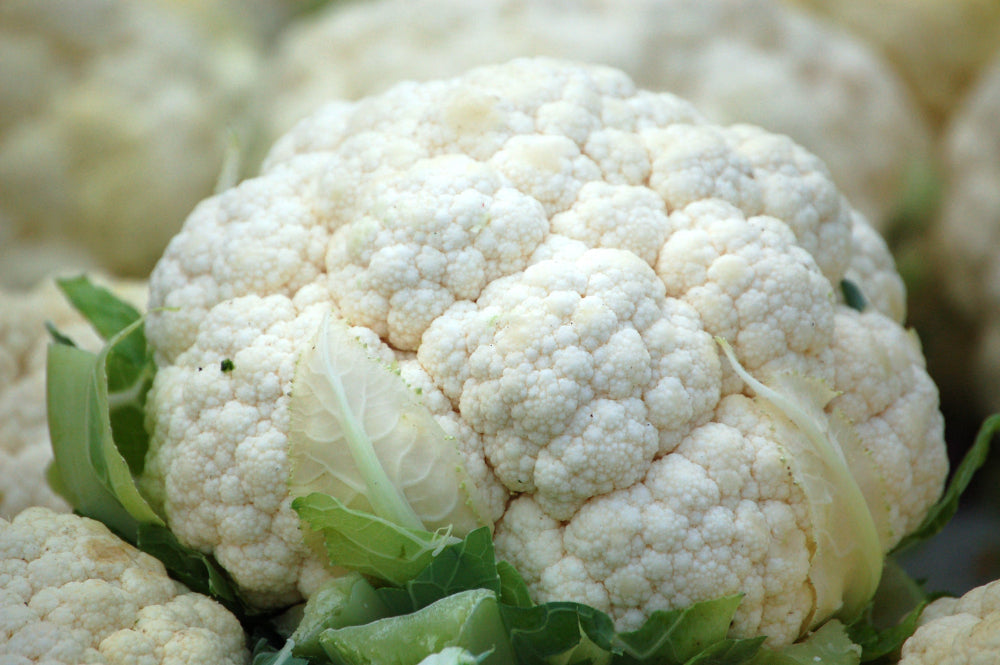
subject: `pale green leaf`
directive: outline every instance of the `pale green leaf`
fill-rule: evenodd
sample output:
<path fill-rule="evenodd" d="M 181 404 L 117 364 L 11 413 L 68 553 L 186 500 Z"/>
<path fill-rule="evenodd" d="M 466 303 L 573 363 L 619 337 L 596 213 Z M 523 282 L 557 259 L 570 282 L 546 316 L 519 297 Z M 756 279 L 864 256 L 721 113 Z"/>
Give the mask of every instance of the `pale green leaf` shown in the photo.
<path fill-rule="evenodd" d="M 433 557 L 445 546 L 460 541 L 446 533 L 433 533 L 418 529 L 412 529 L 369 513 L 350 509 L 337 499 L 321 492 L 294 499 L 292 505 L 305 524 L 322 535 L 326 551 L 331 564 L 366 574 L 393 584 L 400 585 L 410 580 L 430 564 Z"/>
<path fill-rule="evenodd" d="M 454 440 L 448 436 L 400 375 L 369 354 L 342 321 L 328 314 L 324 319 L 313 346 L 302 355 L 293 385 L 289 441 L 291 462 L 290 491 L 294 497 L 319 492 L 333 496 L 352 509 L 369 512 L 407 528 L 431 531 L 449 527 L 460 536 L 487 522 L 479 508 L 479 492 L 465 472 Z"/>
<path fill-rule="evenodd" d="M 847 438 L 848 424 L 845 420 L 834 425 L 823 409 L 836 394 L 818 382 L 788 374 L 772 377 L 772 385 L 766 385 L 753 377 L 742 367 L 726 340 L 718 339 L 734 370 L 755 393 L 757 402 L 774 415 L 777 442 L 787 453 L 793 479 L 805 494 L 813 530 L 809 580 L 816 593 L 813 615 L 807 625 L 812 628 L 834 614 L 851 620 L 861 613 L 876 590 L 882 570 L 883 548 L 876 519 L 848 461 L 840 442 Z M 856 455 L 855 463 L 868 463 Z"/>

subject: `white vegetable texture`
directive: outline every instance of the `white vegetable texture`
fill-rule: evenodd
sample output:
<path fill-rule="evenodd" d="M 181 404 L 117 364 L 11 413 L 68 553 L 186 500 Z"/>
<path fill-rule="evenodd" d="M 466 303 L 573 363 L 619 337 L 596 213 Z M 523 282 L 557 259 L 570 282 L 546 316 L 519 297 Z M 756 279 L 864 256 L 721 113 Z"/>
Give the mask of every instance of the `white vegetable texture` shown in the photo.
<path fill-rule="evenodd" d="M 67 258 L 74 267 L 101 266 L 105 272 L 145 277 L 194 204 L 212 192 L 221 170 L 228 132 L 240 130 L 239 110 L 249 87 L 253 52 L 221 47 L 195 25 L 154 0 L 6 0 L 0 4 L 0 223 L 10 227 L 1 231 L 2 283 L 25 285 L 42 276 L 42 271 L 68 267 Z"/>
<path fill-rule="evenodd" d="M 899 665 L 988 665 L 995 662 L 1000 649 L 1000 581 L 995 581 L 969 591 L 960 598 L 941 598 L 930 604 L 921 615 L 919 628 L 903 645 Z"/>
<path fill-rule="evenodd" d="M 929 137 L 919 110 L 900 79 L 875 52 L 856 39 L 775 0 L 533 0 L 372 0 L 331 6 L 326 11 L 289 27 L 280 40 L 265 101 L 278 136 L 324 101 L 337 97 L 352 99 L 379 92 L 398 81 L 454 76 L 469 66 L 502 62 L 518 56 L 554 56 L 620 67 L 645 88 L 668 91 L 686 98 L 717 123 L 748 122 L 790 136 L 826 161 L 843 193 L 880 229 L 896 210 L 911 168 L 928 157 Z"/>
<path fill-rule="evenodd" d="M 236 617 L 210 598 L 193 592 L 169 578 L 161 562 L 115 537 L 103 524 L 90 519 L 37 507 L 28 509 L 9 521 L 0 518 L 0 653 L 0 662 L 11 665 L 47 664 L 165 665 L 187 663 L 211 663 L 221 665 L 241 665 L 249 662 L 242 628 Z"/>
<path fill-rule="evenodd" d="M 51 339 L 44 326 L 48 321 L 82 348 L 96 352 L 104 344 L 93 330 L 67 301 L 50 276 L 30 291 L 24 292 L 0 288 L 0 518 L 10 519 L 29 506 L 44 506 L 62 512 L 69 511 L 70 506 L 45 483 L 45 471 L 53 456 L 47 423 L 46 394 L 46 349 Z M 144 307 L 148 295 L 144 282 L 119 280 L 109 284 L 116 294 L 138 307 Z"/>
<path fill-rule="evenodd" d="M 732 631 L 786 644 L 836 609 L 851 610 L 869 582 L 853 580 L 847 560 L 874 560 L 918 524 L 940 491 L 947 467 L 935 386 L 926 374 L 918 342 L 901 326 L 904 290 L 884 243 L 838 192 L 822 162 L 788 139 L 748 125 L 715 125 L 674 95 L 641 91 L 620 70 L 547 59 L 523 59 L 428 83 L 404 83 L 359 102 L 336 101 L 304 120 L 274 146 L 260 176 L 199 204 L 150 277 L 152 311 L 146 327 L 159 367 L 146 410 L 152 438 L 143 484 L 182 541 L 213 553 L 258 603 L 281 604 L 313 591 L 325 575 L 319 556 L 304 545 L 287 483 L 301 373 L 329 313 L 407 386 L 456 447 L 482 515 L 494 522 L 497 554 L 518 566 L 537 600 L 575 599 L 609 612 L 619 628 L 636 627 L 650 612 L 738 592 L 746 594 Z M 802 449 L 846 457 L 850 471 L 826 480 L 863 492 L 865 507 L 837 511 L 810 506 L 821 499 Z M 816 388 L 799 407 L 822 435 L 805 441 L 799 421 L 766 402 L 725 357 L 716 336 L 725 340 L 746 377 L 771 387 L 798 380 Z M 875 540 L 854 539 L 820 566 L 816 545 L 859 515 L 871 522 Z M 839 284 L 846 274 L 870 303 L 863 313 L 847 306 Z M 379 408 L 375 398 L 351 412 Z M 385 438 L 368 432 L 377 451 Z"/>
<path fill-rule="evenodd" d="M 1000 112 L 1000 53 L 989 67 L 985 69 L 951 121 L 945 137 L 944 149 L 947 167 L 947 187 L 940 218 L 933 232 L 933 245 L 939 252 L 940 270 L 952 301 L 976 327 L 977 341 L 974 376 L 981 408 L 990 411 L 1000 410 L 1000 127 L 997 122 Z"/>

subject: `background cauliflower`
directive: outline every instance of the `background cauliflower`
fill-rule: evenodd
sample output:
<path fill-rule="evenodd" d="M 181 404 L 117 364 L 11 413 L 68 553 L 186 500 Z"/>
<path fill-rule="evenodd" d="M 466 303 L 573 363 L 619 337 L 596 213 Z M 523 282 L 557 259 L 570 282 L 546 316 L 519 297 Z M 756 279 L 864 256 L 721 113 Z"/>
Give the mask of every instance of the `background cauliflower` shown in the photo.
<path fill-rule="evenodd" d="M 11 665 L 34 663 L 106 663 L 110 665 L 152 665 L 171 663 L 206 663 L 236 665 L 250 662 L 239 620 L 215 601 L 190 591 L 168 577 L 161 562 L 118 539 L 101 522 L 37 507 L 26 510 L 8 522 L 0 517 L 0 648 L 0 660 Z"/>
<path fill-rule="evenodd" d="M 378 0 L 331 7 L 284 31 L 272 62 L 272 82 L 263 95 L 275 138 L 326 100 L 337 97 L 353 99 L 383 90 L 396 81 L 456 75 L 469 66 L 500 62 L 523 55 L 548 55 L 614 66 L 626 71 L 643 87 L 671 92 L 689 99 L 716 122 L 750 122 L 790 136 L 826 161 L 842 191 L 875 226 L 883 228 L 896 211 L 913 168 L 924 164 L 929 144 L 922 117 L 895 74 L 864 44 L 795 10 L 767 0 L 738 3 L 715 0 L 544 1 L 500 0 Z"/>
<path fill-rule="evenodd" d="M 974 327 L 976 332 L 975 371 L 973 381 L 978 387 L 976 397 L 982 410 L 993 411 L 1000 410 L 1000 126 L 996 123 L 1000 113 L 1000 55 L 984 72 L 949 124 L 945 139 L 947 183 L 941 214 L 932 236 L 933 249 L 940 263 L 939 270 L 952 304 Z"/>
<path fill-rule="evenodd" d="M 0 230 L 0 282 L 26 285 L 57 267 L 99 265 L 109 272 L 144 277 L 196 202 L 211 193 L 221 172 L 228 131 L 242 132 L 239 116 L 254 70 L 255 51 L 214 41 L 208 33 L 158 2 L 111 0 L 10 0 L 0 5 L 0 223 L 9 228 Z"/>
<path fill-rule="evenodd" d="M 104 343 L 69 303 L 50 277 L 28 292 L 0 289 L 0 430 L 0 517 L 10 519 L 29 506 L 44 506 L 62 512 L 70 508 L 45 482 L 45 470 L 52 457 L 46 413 L 46 349 L 51 339 L 44 325 L 50 323 L 82 348 L 97 351 Z M 144 282 L 117 281 L 112 287 L 117 294 L 143 309 L 148 294 Z"/>
<path fill-rule="evenodd" d="M 995 581 L 973 589 L 960 598 L 945 597 L 934 601 L 922 612 L 918 629 L 903 645 L 899 665 L 968 665 L 992 662 L 1000 649 L 1000 581 Z"/>
<path fill-rule="evenodd" d="M 1000 42 L 1000 5 L 993 0 L 892 0 L 877 2 L 862 0 L 790 0 L 794 4 L 803 6 L 851 30 L 879 49 L 900 73 L 937 125 L 945 122 L 967 91 L 983 65 L 988 62 Z"/>
<path fill-rule="evenodd" d="M 540 58 L 476 69 L 454 79 L 399 84 L 378 97 L 332 103 L 301 122 L 275 145 L 259 176 L 199 204 L 150 277 L 151 312 L 145 329 L 159 368 L 146 405 L 151 440 L 142 483 L 183 543 L 211 553 L 257 603 L 277 606 L 311 593 L 324 578 L 322 557 L 305 546 L 288 490 L 290 411 L 297 362 L 330 310 L 414 389 L 445 432 L 453 436 L 495 529 L 497 553 L 518 565 L 537 600 L 577 599 L 609 613 L 619 628 L 636 627 L 649 612 L 741 591 L 747 595 L 736 616 L 735 632 L 787 643 L 840 608 L 855 609 L 873 572 L 861 559 L 882 554 L 918 523 L 939 492 L 947 468 L 937 396 L 915 339 L 901 328 L 903 291 L 884 243 L 837 191 L 823 163 L 790 140 L 754 127 L 713 125 L 677 96 L 641 91 L 620 71 Z M 794 408 L 777 407 L 752 380 L 794 396 Z M 847 306 L 841 285 L 847 276 L 869 303 Z M 714 337 L 726 339 L 735 355 L 727 361 Z M 852 460 L 849 471 L 830 442 Z"/>

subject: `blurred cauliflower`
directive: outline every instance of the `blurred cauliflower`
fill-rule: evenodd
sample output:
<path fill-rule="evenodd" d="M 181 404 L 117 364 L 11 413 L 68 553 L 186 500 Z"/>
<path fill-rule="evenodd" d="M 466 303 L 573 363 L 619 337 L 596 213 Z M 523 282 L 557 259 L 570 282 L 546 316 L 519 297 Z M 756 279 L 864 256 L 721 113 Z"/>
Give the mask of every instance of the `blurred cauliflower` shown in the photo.
<path fill-rule="evenodd" d="M 886 64 L 863 44 L 794 10 L 768 0 L 737 3 L 723 0 L 473 0 L 375 0 L 335 7 L 289 28 L 281 38 L 272 83 L 265 94 L 275 137 L 329 98 L 355 98 L 381 91 L 398 80 L 451 76 L 472 65 L 500 62 L 521 55 L 548 55 L 619 67 L 648 89 L 670 91 L 691 101 L 717 122 L 750 122 L 792 137 L 826 161 L 835 181 L 855 206 L 880 229 L 896 210 L 914 165 L 927 159 L 927 132 L 903 85 Z"/>
<path fill-rule="evenodd" d="M 0 517 L 0 662 L 10 665 L 37 663 L 51 665 L 88 663 L 114 665 L 158 665 L 198 663 L 217 665 L 241 665 L 250 662 L 240 622 L 218 603 L 170 579 L 160 561 L 123 542 L 100 523 L 86 518 L 37 507 L 25 510 L 9 522 Z"/>
<path fill-rule="evenodd" d="M 378 97 L 329 103 L 276 143 L 259 176 L 199 204 L 152 273 L 146 334 L 159 367 L 145 407 L 152 438 L 141 484 L 184 544 L 212 553 L 249 595 L 262 605 L 282 605 L 316 590 L 325 558 L 304 544 L 289 488 L 292 405 L 307 393 L 295 369 L 333 373 L 328 363 L 299 362 L 329 317 L 346 322 L 371 353 L 394 368 L 457 446 L 495 530 L 497 552 L 519 567 L 537 600 L 579 600 L 610 613 L 619 628 L 636 627 L 650 612 L 736 592 L 745 593 L 733 631 L 787 643 L 835 612 L 857 610 L 873 589 L 883 553 L 919 523 L 940 492 L 947 468 L 936 389 L 925 371 L 918 342 L 903 329 L 903 287 L 884 242 L 837 190 L 822 162 L 789 139 L 749 125 L 715 125 L 674 95 L 639 90 L 621 71 L 545 59 L 524 59 L 429 83 L 401 83 Z M 351 384 L 372 412 L 379 397 Z M 844 279 L 863 294 L 848 306 Z M 735 355 L 727 360 L 715 338 L 726 338 Z M 788 398 L 773 401 L 760 382 Z"/>
<path fill-rule="evenodd" d="M 0 518 L 10 519 L 28 506 L 45 506 L 58 511 L 68 511 L 69 507 L 45 482 L 45 470 L 52 457 L 46 417 L 46 349 L 50 340 L 44 324 L 49 322 L 83 348 L 97 351 L 103 344 L 98 336 L 69 303 L 51 279 L 45 279 L 29 292 L 11 291 L 0 288 Z M 112 287 L 117 294 L 140 308 L 145 308 L 146 288 L 143 282 L 117 282 Z"/>
<path fill-rule="evenodd" d="M 1000 649 L 1000 581 L 996 581 L 973 589 L 960 598 L 941 598 L 930 604 L 922 613 L 918 629 L 903 645 L 899 665 L 988 665 L 996 662 Z"/>
<path fill-rule="evenodd" d="M 0 235 L 6 239 L 0 251 L 0 278 L 6 284 L 27 285 L 52 268 L 53 261 L 42 261 L 37 267 L 16 257 L 22 251 L 45 256 L 48 243 L 74 249 L 109 272 L 144 277 L 196 202 L 211 193 L 221 170 L 228 131 L 242 132 L 239 114 L 255 68 L 246 61 L 256 57 L 251 50 L 221 54 L 220 49 L 197 25 L 188 23 L 153 0 L 6 0 L 0 4 L 0 222 L 8 227 Z"/>
<path fill-rule="evenodd" d="M 212 32 L 240 41 L 248 39 L 257 43 L 262 47 L 266 47 L 288 23 L 296 17 L 328 2 L 341 0 L 156 0 L 159 2 L 186 15 L 189 21 L 208 27 Z"/>
<path fill-rule="evenodd" d="M 939 223 L 934 231 L 933 242 L 943 264 L 939 268 L 953 304 L 975 325 L 978 338 L 975 362 L 975 380 L 978 386 L 980 406 L 990 411 L 1000 410 L 1000 121 L 1000 55 L 984 72 L 950 123 L 945 139 L 945 154 L 948 171 L 946 191 Z"/>
<path fill-rule="evenodd" d="M 995 0 L 866 0 L 789 0 L 794 4 L 806 7 L 842 25 L 864 38 L 883 53 L 893 64 L 937 124 L 945 122 L 983 66 L 1000 45 L 1000 4 Z"/>

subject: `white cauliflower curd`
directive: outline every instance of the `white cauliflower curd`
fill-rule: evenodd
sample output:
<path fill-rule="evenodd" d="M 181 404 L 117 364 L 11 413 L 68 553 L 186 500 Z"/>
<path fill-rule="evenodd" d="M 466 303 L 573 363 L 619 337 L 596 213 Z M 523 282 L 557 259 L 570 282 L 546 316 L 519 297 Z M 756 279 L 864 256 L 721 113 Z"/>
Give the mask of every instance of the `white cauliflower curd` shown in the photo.
<path fill-rule="evenodd" d="M 374 0 L 336 5 L 287 28 L 279 42 L 264 100 L 278 136 L 328 98 L 352 99 L 379 92 L 398 81 L 454 76 L 470 66 L 502 62 L 518 56 L 552 56 L 620 67 L 644 88 L 667 91 L 685 97 L 717 123 L 750 122 L 791 137 L 825 160 L 841 190 L 872 223 L 882 229 L 896 211 L 912 170 L 928 157 L 928 134 L 916 105 L 897 76 L 881 58 L 860 41 L 775 0 L 531 0 Z"/>
<path fill-rule="evenodd" d="M 239 620 L 216 602 L 170 579 L 161 562 L 120 540 L 101 523 L 81 516 L 55 513 L 45 508 L 33 507 L 7 521 L 0 518 L 0 661 L 7 665 L 45 664 L 174 665 L 205 662 L 220 665 L 241 665 L 250 662 Z"/>
<path fill-rule="evenodd" d="M 1000 651 L 1000 581 L 995 581 L 970 590 L 960 598 L 947 597 L 938 599 L 925 608 L 921 615 L 919 626 L 913 635 L 903 644 L 899 665 L 989 665 L 995 662 Z"/>
<path fill-rule="evenodd" d="M 331 103 L 298 124 L 273 147 L 260 175 L 198 205 L 153 271 L 147 334 L 159 368 L 146 405 L 151 441 L 142 484 L 183 543 L 212 553 L 257 603 L 277 605 L 311 593 L 325 576 L 322 557 L 305 545 L 288 486 L 290 432 L 306 430 L 313 443 L 345 436 L 326 419 L 310 431 L 317 403 L 380 400 L 353 367 L 333 367 L 330 330 L 346 330 L 403 381 L 458 451 L 484 521 L 494 522 L 497 553 L 521 570 L 536 600 L 579 600 L 609 613 L 620 630 L 638 626 L 652 611 L 742 592 L 734 630 L 739 635 L 764 634 L 780 646 L 836 612 L 851 614 L 875 588 L 882 554 L 918 523 L 940 492 L 947 467 L 937 397 L 915 338 L 903 329 L 903 288 L 884 243 L 839 193 L 823 163 L 791 140 L 748 125 L 714 125 L 677 96 L 640 90 L 620 70 L 547 59 L 521 59 L 442 80 L 402 83 L 375 97 Z M 382 416 L 344 423 L 356 439 L 366 427 L 379 449 Z M 403 505 L 422 501 L 415 488 L 403 488 Z"/>

